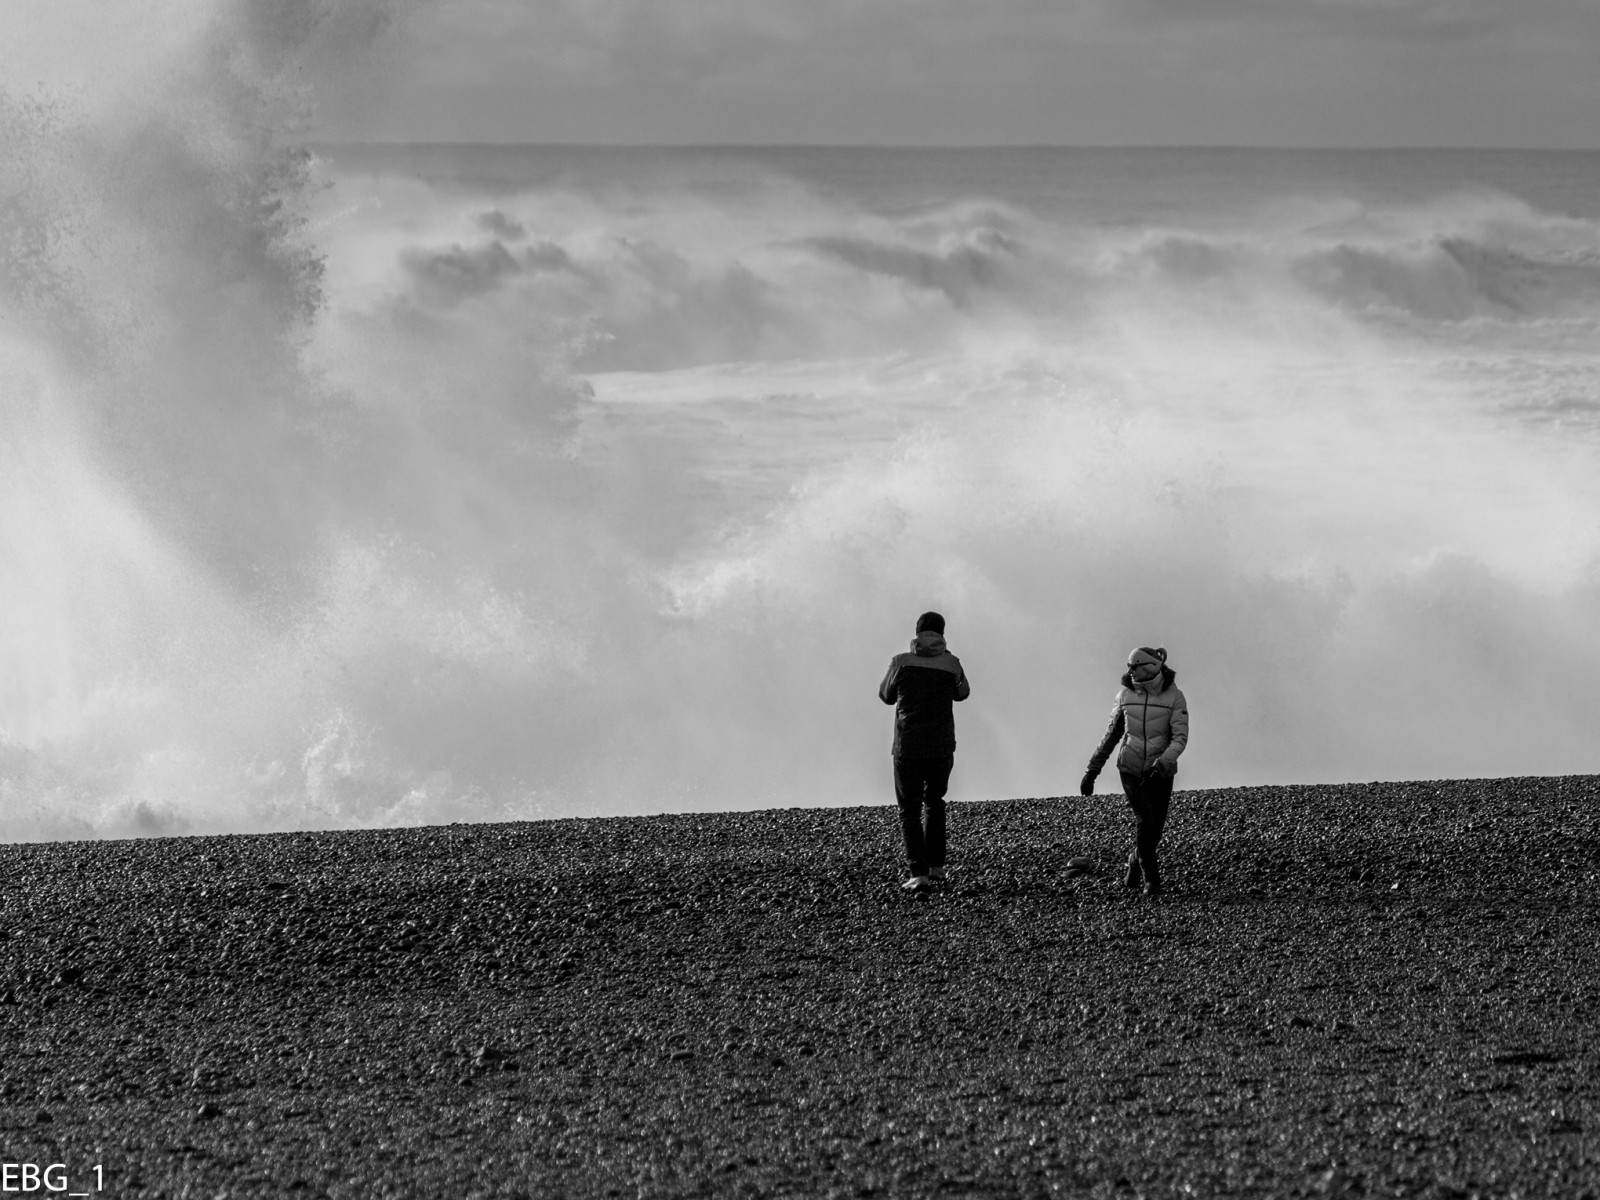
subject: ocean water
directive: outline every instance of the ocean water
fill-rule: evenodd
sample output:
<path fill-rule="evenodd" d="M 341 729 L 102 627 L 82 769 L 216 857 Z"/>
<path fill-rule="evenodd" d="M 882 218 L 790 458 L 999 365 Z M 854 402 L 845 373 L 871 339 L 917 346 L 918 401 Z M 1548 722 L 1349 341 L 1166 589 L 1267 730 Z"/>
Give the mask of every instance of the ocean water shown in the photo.
<path fill-rule="evenodd" d="M 1133 645 L 1166 645 L 1193 714 L 1179 786 L 1600 772 L 1600 154 L 1539 152 L 306 146 L 272 95 L 204 78 L 115 115 L 0 105 L 0 838 L 92 837 L 887 802 L 891 717 L 874 690 L 922 609 L 940 609 L 974 687 L 958 716 L 955 799 L 1073 794 Z"/>

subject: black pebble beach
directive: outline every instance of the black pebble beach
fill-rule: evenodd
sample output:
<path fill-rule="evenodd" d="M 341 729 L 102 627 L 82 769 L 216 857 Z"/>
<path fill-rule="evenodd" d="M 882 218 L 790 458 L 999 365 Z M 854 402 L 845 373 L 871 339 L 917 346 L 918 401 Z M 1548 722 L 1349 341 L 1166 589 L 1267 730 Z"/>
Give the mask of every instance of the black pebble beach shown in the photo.
<path fill-rule="evenodd" d="M 924 898 L 904 894 L 893 806 L 0 847 L 0 1122 L 6 1163 L 62 1164 L 71 1191 L 122 1197 L 495 1197 L 1600 1196 L 1600 777 L 1179 791 L 1162 851 L 1170 893 L 1152 900 L 1119 887 L 1130 822 L 1116 795 L 953 804 L 950 883 Z M 1068 879 L 1066 861 L 1082 855 L 1097 869 Z"/>

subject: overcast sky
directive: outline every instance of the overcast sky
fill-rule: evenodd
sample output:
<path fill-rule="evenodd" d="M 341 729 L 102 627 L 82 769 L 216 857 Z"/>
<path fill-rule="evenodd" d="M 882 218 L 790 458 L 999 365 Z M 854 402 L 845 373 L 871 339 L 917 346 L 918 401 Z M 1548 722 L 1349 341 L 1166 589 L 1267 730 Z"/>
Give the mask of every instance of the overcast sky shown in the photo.
<path fill-rule="evenodd" d="M 1600 146 L 1600 0 L 433 0 L 408 12 L 366 61 L 323 88 L 323 132 L 340 139 L 644 142 L 968 143 Z"/>

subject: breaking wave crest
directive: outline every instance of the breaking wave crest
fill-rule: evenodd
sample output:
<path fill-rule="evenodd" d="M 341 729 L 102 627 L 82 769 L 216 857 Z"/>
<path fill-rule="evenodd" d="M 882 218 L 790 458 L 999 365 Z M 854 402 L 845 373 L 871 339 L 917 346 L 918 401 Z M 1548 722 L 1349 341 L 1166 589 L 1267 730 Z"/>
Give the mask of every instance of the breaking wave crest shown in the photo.
<path fill-rule="evenodd" d="M 900 219 L 792 203 L 792 197 L 775 188 L 769 211 L 725 208 L 681 196 L 654 197 L 656 228 L 639 218 L 637 232 L 600 209 L 558 214 L 572 229 L 551 235 L 547 196 L 510 197 L 477 212 L 431 210 L 437 233 L 420 237 L 397 256 L 404 277 L 392 282 L 423 306 L 440 311 L 477 303 L 524 304 L 544 321 L 568 319 L 582 369 L 664 369 L 710 362 L 868 353 L 885 345 L 922 349 L 985 321 L 1053 328 L 1136 312 L 1192 306 L 1246 320 L 1285 306 L 1368 323 L 1573 320 L 1594 321 L 1600 313 L 1600 222 L 1549 216 L 1505 196 L 1442 196 L 1433 206 L 1362 208 L 1339 218 L 1258 230 L 1128 229 L 1066 224 L 993 204 L 953 204 Z M 721 238 L 672 226 L 685 220 L 717 224 Z"/>

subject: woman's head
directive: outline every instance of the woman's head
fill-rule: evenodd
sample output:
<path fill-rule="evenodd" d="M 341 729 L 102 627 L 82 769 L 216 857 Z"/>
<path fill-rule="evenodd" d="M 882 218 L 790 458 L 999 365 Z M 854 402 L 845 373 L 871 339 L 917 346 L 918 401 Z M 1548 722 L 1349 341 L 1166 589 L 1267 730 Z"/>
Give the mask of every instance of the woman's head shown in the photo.
<path fill-rule="evenodd" d="M 1165 664 L 1167 653 L 1164 648 L 1139 647 L 1130 653 L 1127 660 L 1127 669 L 1129 677 L 1136 683 L 1149 682 L 1160 675 Z"/>

